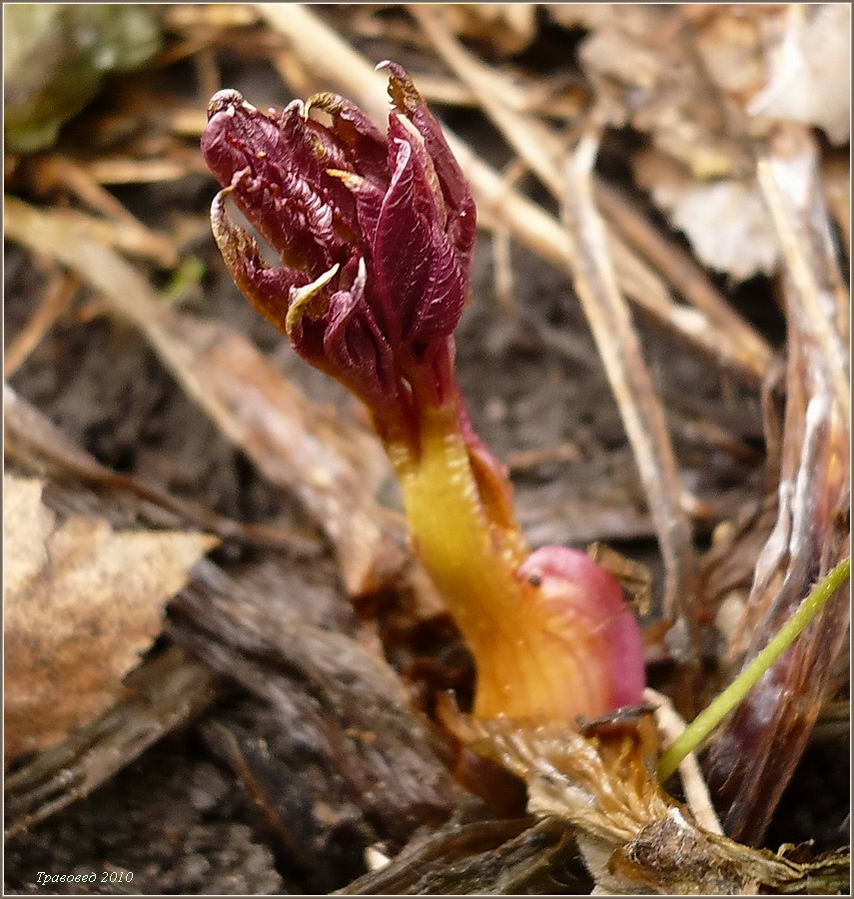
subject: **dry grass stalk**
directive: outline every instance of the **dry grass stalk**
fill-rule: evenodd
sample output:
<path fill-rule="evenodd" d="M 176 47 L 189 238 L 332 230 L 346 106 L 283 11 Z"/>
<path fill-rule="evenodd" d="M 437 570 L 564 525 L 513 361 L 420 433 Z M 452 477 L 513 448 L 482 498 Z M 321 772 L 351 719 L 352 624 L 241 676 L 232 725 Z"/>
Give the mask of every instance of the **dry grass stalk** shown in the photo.
<path fill-rule="evenodd" d="M 77 277 L 57 270 L 52 273 L 51 277 L 33 314 L 26 324 L 11 342 L 5 354 L 3 363 L 4 377 L 9 378 L 18 370 L 69 305 L 81 284 Z"/>
<path fill-rule="evenodd" d="M 101 228 L 92 220 L 92 227 L 97 228 L 102 239 L 109 243 L 122 246 L 126 249 L 133 247 L 135 254 L 151 259 L 164 268 L 171 268 L 177 265 L 178 257 L 176 247 L 170 238 L 145 226 L 122 204 L 95 179 L 85 165 L 60 154 L 53 154 L 40 161 L 35 179 L 46 188 L 63 187 L 79 198 L 85 205 L 104 216 L 106 220 Z M 118 232 L 112 239 L 111 232 Z"/>
<path fill-rule="evenodd" d="M 678 769 L 682 782 L 686 801 L 697 822 L 702 828 L 711 833 L 722 835 L 723 830 L 711 800 L 707 786 L 703 777 L 695 753 L 690 753 L 680 764 Z M 664 744 L 672 743 L 685 729 L 686 723 L 676 710 L 669 698 L 655 690 L 647 688 L 643 696 L 655 709 L 655 719 Z"/>
<path fill-rule="evenodd" d="M 645 364 L 639 340 L 632 324 L 629 311 L 620 291 L 608 251 L 604 226 L 595 208 L 591 175 L 599 138 L 592 132 L 583 137 L 566 171 L 566 195 L 564 206 L 567 235 L 573 246 L 574 283 L 595 339 L 630 440 L 656 528 L 666 569 L 665 614 L 672 619 L 679 615 L 692 633 L 694 628 L 691 609 L 695 588 L 697 561 L 693 550 L 691 525 L 681 503 L 682 488 L 664 413 Z"/>
<path fill-rule="evenodd" d="M 193 166 L 182 160 L 165 158 L 147 159 L 105 157 L 94 161 L 89 166 L 89 172 L 99 184 L 106 185 L 157 183 L 181 179 L 202 169 L 197 165 Z"/>

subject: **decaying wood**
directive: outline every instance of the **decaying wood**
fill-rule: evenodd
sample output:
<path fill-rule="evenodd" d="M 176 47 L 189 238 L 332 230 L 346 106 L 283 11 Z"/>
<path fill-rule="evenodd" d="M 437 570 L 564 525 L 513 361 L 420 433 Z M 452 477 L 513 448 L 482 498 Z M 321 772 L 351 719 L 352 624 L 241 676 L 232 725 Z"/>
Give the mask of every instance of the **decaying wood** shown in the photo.
<path fill-rule="evenodd" d="M 311 846 L 323 847 L 332 821 L 347 821 L 358 826 L 366 845 L 379 839 L 399 848 L 419 825 L 442 823 L 459 804 L 472 801 L 453 781 L 446 766 L 449 749 L 414 710 L 400 680 L 384 660 L 374 638 L 351 622 L 348 633 L 329 629 L 334 614 L 318 606 L 316 591 L 296 577 L 286 595 L 272 596 L 243 577 L 239 583 L 210 563 L 195 568 L 196 581 L 171 604 L 175 618 L 169 629 L 172 637 L 222 674 L 238 682 L 261 703 L 264 715 L 256 715 L 256 723 L 268 742 L 260 748 L 258 730 L 227 722 L 207 733 L 213 747 L 232 766 L 279 837 L 305 854 Z M 353 616 L 345 597 L 340 595 L 337 616 Z M 314 861 L 302 855 L 302 865 L 324 867 L 322 853 Z"/>
<path fill-rule="evenodd" d="M 100 718 L 59 745 L 40 754 L 5 779 L 6 838 L 10 837 L 32 827 L 93 791 L 164 735 L 197 717 L 216 696 L 215 680 L 209 669 L 179 649 L 173 648 L 151 660 L 132 673 L 126 683 L 132 692 Z"/>
<path fill-rule="evenodd" d="M 570 832 L 559 818 L 546 818 L 538 822 L 532 819 L 489 820 L 467 823 L 453 822 L 425 836 L 417 837 L 383 868 L 364 875 L 336 893 L 346 895 L 520 895 L 559 893 L 584 894 L 590 891 L 590 879 L 580 862 L 577 848 Z"/>

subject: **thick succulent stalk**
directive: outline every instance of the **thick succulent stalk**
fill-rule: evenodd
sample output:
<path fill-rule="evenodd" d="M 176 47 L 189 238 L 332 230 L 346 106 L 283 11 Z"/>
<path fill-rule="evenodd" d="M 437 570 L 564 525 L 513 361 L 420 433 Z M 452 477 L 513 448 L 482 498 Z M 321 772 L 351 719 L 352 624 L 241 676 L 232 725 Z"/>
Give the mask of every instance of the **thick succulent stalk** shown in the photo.
<path fill-rule="evenodd" d="M 615 707 L 611 636 L 635 624 L 612 578 L 579 553 L 553 546 L 533 556 L 513 514 L 506 474 L 472 432 L 459 394 L 455 391 L 442 403 L 416 402 L 419 414 L 415 439 L 411 427 L 379 427 L 402 489 L 413 546 L 462 633 L 477 662 L 475 715 L 572 719 L 578 714 L 593 718 Z M 601 590 L 592 582 L 569 585 L 554 577 L 550 558 L 556 555 L 571 562 L 580 573 L 603 582 L 611 602 L 602 604 Z M 643 664 L 636 654 L 622 669 L 637 680 Z"/>

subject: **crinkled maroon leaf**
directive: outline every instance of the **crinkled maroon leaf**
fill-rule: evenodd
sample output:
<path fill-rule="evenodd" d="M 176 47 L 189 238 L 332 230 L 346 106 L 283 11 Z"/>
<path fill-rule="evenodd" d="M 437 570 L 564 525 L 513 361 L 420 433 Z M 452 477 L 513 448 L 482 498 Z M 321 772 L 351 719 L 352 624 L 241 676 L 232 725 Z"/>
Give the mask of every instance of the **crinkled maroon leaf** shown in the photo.
<path fill-rule="evenodd" d="M 423 296 L 428 282 L 432 249 L 432 237 L 429 222 L 418 210 L 416 200 L 417 189 L 414 154 L 410 145 L 404 141 L 396 141 L 391 149 L 396 158 L 394 172 L 380 212 L 373 248 L 373 260 L 378 291 L 382 302 L 383 322 L 391 340 L 397 341 L 405 337 L 402 326 L 404 320 L 411 317 L 410 310 Z"/>
<path fill-rule="evenodd" d="M 347 247 L 335 227 L 335 209 L 320 189 L 320 170 L 308 144 L 297 108 L 292 104 L 277 120 L 250 106 L 236 91 L 223 91 L 215 96 L 209 107 L 209 123 L 202 137 L 202 149 L 208 166 L 223 186 L 232 186 L 235 204 L 288 266 L 303 268 L 315 277 L 335 263 L 347 261 Z"/>
<path fill-rule="evenodd" d="M 379 67 L 389 71 L 389 94 L 396 110 L 408 118 L 423 137 L 427 150 L 432 159 L 450 212 L 449 221 L 449 235 L 455 248 L 461 255 L 462 269 L 467 272 L 476 233 L 476 209 L 468 182 L 448 145 L 440 126 L 406 72 L 400 65 L 392 62 L 385 62 Z"/>
<path fill-rule="evenodd" d="M 314 95 L 306 102 L 306 111 L 317 108 L 322 110 L 331 116 L 332 124 L 328 131 L 335 135 L 344 151 L 348 169 L 358 173 L 379 188 L 383 188 L 388 184 L 387 153 L 387 140 L 360 108 L 350 101 L 336 94 L 327 92 Z M 339 164 L 336 168 L 346 168 Z"/>
<path fill-rule="evenodd" d="M 216 195 L 211 208 L 211 218 L 213 234 L 225 262 L 237 286 L 258 311 L 278 329 L 284 332 L 287 309 L 287 297 L 291 288 L 305 284 L 308 280 L 303 272 L 284 267 L 272 269 L 263 261 L 257 242 L 247 232 L 231 223 L 225 209 L 225 201 L 232 189 L 227 188 Z"/>
<path fill-rule="evenodd" d="M 365 244 L 364 249 L 367 254 L 371 254 L 373 250 L 372 242 L 377 230 L 377 226 L 385 194 L 385 188 L 381 189 L 363 177 L 343 170 L 331 169 L 330 174 L 339 179 L 343 186 L 350 194 L 355 204 L 357 227 Z"/>
<path fill-rule="evenodd" d="M 329 365 L 337 371 L 337 376 L 366 400 L 380 401 L 393 387 L 393 365 L 391 349 L 377 324 L 372 312 L 365 299 L 366 271 L 364 260 L 360 260 L 356 276 L 350 289 L 337 291 L 330 297 L 323 346 Z"/>
<path fill-rule="evenodd" d="M 214 229 L 235 280 L 259 310 L 285 332 L 301 356 L 343 381 L 365 399 L 396 392 L 396 384 L 411 377 L 413 363 L 437 389 L 450 378 L 451 336 L 465 302 L 475 221 L 474 207 L 468 186 L 431 114 L 401 67 L 389 66 L 394 107 L 385 138 L 356 105 L 334 94 L 318 94 L 304 106 L 297 100 L 281 112 L 256 110 L 235 91 L 222 91 L 212 99 L 202 145 L 207 163 L 242 212 L 280 257 L 285 268 L 273 270 L 263 263 L 255 241 L 226 222 L 221 196 L 215 205 Z M 313 107 L 329 115 L 328 123 L 310 117 Z"/>

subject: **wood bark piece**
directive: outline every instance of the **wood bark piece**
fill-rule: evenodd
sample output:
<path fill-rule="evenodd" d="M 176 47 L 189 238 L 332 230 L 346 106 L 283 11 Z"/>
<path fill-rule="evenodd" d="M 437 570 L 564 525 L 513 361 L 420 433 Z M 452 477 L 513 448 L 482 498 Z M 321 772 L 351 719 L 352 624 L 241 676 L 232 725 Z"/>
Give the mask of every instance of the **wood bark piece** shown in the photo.
<path fill-rule="evenodd" d="M 221 730 L 211 736 L 281 834 L 298 827 L 318 838 L 341 809 L 356 809 L 364 821 L 364 830 L 399 847 L 419 825 L 442 823 L 456 806 L 471 799 L 452 779 L 446 767 L 449 749 L 411 707 L 400 680 L 376 649 L 367 647 L 363 640 L 313 623 L 315 598 L 310 587 L 295 585 L 287 596 L 272 596 L 243 580 L 239 584 L 210 563 L 196 568 L 196 582 L 172 603 L 175 620 L 169 629 L 175 639 L 218 671 L 239 683 L 263 704 L 268 721 L 267 749 L 259 753 L 253 732 L 230 726 L 231 736 Z M 301 823 L 287 812 L 300 795 L 311 820 Z"/>
<path fill-rule="evenodd" d="M 173 648 L 148 662 L 132 673 L 126 684 L 133 691 L 97 720 L 59 745 L 42 753 L 5 778 L 6 838 L 30 828 L 87 795 L 141 755 L 143 751 L 166 734 L 197 716 L 215 698 L 214 678 L 207 667 L 192 659 L 182 650 Z"/>
<path fill-rule="evenodd" d="M 453 822 L 431 834 L 417 837 L 383 868 L 364 875 L 336 893 L 346 895 L 519 895 L 559 893 L 585 894 L 590 891 L 591 879 L 583 868 L 571 833 L 559 819 L 548 818 L 538 822 L 531 819 L 492 820 L 467 823 Z"/>

